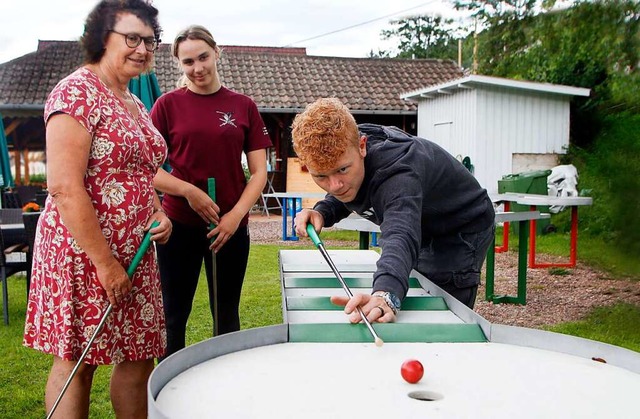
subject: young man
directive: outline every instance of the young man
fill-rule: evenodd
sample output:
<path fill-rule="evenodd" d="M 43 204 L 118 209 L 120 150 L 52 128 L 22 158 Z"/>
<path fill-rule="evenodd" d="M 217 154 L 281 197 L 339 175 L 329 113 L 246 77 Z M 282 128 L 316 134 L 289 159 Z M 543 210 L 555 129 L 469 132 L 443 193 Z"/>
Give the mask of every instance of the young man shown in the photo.
<path fill-rule="evenodd" d="M 296 233 L 307 237 L 305 226 L 311 222 L 317 231 L 330 226 L 354 212 L 380 226 L 383 250 L 374 275 L 372 295 L 357 294 L 350 300 L 346 297 L 333 297 L 332 302 L 344 305 L 352 323 L 361 321 L 355 307 L 360 306 L 370 321 L 393 322 L 403 299 L 407 294 L 410 270 L 415 269 L 470 308 L 474 306 L 483 261 L 494 234 L 494 208 L 486 192 L 463 165 L 441 147 L 427 140 L 407 134 L 397 128 L 370 124 L 357 125 L 348 108 L 336 99 L 319 99 L 295 117 L 292 127 L 293 146 L 302 164 L 306 165 L 314 181 L 329 194 L 311 210 L 304 209 L 295 218 Z"/>

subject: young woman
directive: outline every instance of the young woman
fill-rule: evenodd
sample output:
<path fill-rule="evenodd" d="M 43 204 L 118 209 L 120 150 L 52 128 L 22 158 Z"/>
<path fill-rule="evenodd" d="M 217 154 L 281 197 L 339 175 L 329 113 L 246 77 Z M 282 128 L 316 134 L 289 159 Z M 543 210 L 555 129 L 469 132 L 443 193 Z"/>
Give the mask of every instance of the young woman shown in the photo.
<path fill-rule="evenodd" d="M 178 34 L 172 46 L 172 52 L 184 74 L 181 85 L 176 89 L 160 97 L 151 111 L 152 120 L 168 144 L 171 173 L 161 170 L 155 177 L 155 187 L 164 193 L 163 208 L 173 223 L 173 233 L 167 244 L 158 247 L 163 299 L 167 324 L 168 345 L 167 356 L 184 347 L 186 327 L 203 260 L 205 264 L 212 315 L 216 298 L 218 311 L 216 328 L 220 334 L 236 331 L 240 328 L 238 308 L 249 252 L 248 214 L 266 184 L 266 148 L 271 146 L 270 138 L 253 100 L 221 85 L 217 68 L 221 52 L 210 32 L 202 26 L 190 26 Z M 216 179 L 216 201 L 210 199 L 207 190 L 209 177 Z M 213 284 L 211 249 L 216 253 L 217 284 Z M 246 154 L 250 177 L 246 180 L 242 164 L 242 152 Z M 212 222 L 217 226 L 209 232 L 208 225 Z"/>

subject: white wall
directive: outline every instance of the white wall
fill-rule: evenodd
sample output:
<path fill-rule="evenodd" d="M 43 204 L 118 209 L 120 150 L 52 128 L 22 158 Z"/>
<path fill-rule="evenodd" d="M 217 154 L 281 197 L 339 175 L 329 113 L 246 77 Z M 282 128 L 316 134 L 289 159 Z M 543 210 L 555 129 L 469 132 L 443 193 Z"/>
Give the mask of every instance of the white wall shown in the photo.
<path fill-rule="evenodd" d="M 564 153 L 569 141 L 569 104 L 570 96 L 535 92 L 492 86 L 479 86 L 474 89 L 461 89 L 449 94 L 439 95 L 432 99 L 421 99 L 418 108 L 418 135 L 431 140 L 441 145 L 454 156 L 469 156 L 475 168 L 475 175 L 481 185 L 491 193 L 497 192 L 497 181 L 507 174 L 514 173 L 514 154 L 546 155 L 553 154 L 554 158 L 538 157 L 538 161 L 554 161 L 556 155 Z M 443 128 L 445 124 L 449 126 L 448 131 Z M 446 132 L 450 138 L 443 138 Z"/>

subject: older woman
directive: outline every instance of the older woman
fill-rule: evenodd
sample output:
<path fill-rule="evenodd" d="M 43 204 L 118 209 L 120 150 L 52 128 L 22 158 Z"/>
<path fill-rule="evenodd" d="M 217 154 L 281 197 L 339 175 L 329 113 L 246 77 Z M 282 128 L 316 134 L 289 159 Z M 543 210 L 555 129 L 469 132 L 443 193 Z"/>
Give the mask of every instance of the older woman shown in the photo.
<path fill-rule="evenodd" d="M 50 194 L 39 222 L 34 249 L 33 280 L 29 297 L 24 339 L 25 345 L 54 356 L 46 390 L 46 408 L 50 410 L 108 305 L 113 305 L 113 312 L 93 344 L 56 411 L 57 418 L 88 417 L 91 384 L 97 365 L 114 364 L 111 379 L 111 401 L 117 417 L 147 417 L 145 383 L 154 367 L 154 358 L 164 355 L 166 336 L 158 271 L 153 251 L 147 252 L 131 280 L 125 272 L 152 222 L 159 221 L 160 225 L 151 230 L 153 241 L 165 243 L 171 232 L 171 223 L 162 211 L 153 187 L 153 179 L 167 152 L 165 141 L 154 127 L 142 103 L 127 90 L 128 81 L 149 67 L 157 47 L 161 30 L 157 21 L 157 10 L 145 0 L 103 0 L 88 15 L 81 40 L 87 63 L 61 81 L 50 94 L 45 106 L 48 187 Z"/>

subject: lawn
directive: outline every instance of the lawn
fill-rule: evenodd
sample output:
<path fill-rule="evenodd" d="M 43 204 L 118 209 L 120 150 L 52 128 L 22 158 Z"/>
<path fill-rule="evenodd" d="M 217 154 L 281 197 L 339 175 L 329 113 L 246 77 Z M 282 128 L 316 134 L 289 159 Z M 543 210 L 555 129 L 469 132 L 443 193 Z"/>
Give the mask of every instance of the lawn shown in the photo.
<path fill-rule="evenodd" d="M 21 346 L 26 301 L 24 276 L 9 277 L 10 317 L 10 326 L 0 326 L 0 338 L 3 361 L 0 365 L 0 404 L 3 408 L 2 418 L 41 418 L 45 416 L 43 405 L 43 393 L 51 361 L 49 357 Z M 278 263 L 278 245 L 253 245 L 241 301 L 241 328 L 245 329 L 281 323 L 282 317 Z M 608 308 L 599 308 L 581 322 L 554 326 L 551 330 L 602 341 L 640 351 L 640 307 L 622 304 Z M 188 325 L 188 345 L 211 337 L 212 323 L 204 278 L 202 277 L 197 292 L 192 315 Z M 109 402 L 108 383 L 110 367 L 98 368 L 92 394 L 91 418 L 109 418 L 114 416 Z M 552 252 L 555 247 L 560 254 L 566 249 L 566 238 L 561 234 L 544 237 L 540 242 L 541 249 Z M 345 240 L 344 247 L 357 248 L 357 235 L 347 232 L 331 233 L 327 232 L 322 239 Z M 592 242 L 588 246 L 601 248 L 591 250 L 610 262 L 614 256 L 601 256 L 608 252 L 606 243 Z M 638 272 L 632 266 L 617 272 L 620 276 L 638 278 Z M 313 248 L 309 241 L 304 241 L 299 245 L 286 247 L 288 249 Z M 581 255 L 586 242 L 581 243 Z"/>

